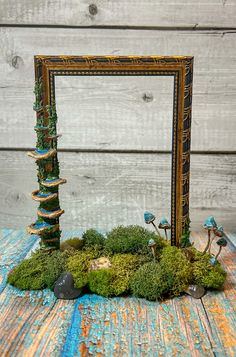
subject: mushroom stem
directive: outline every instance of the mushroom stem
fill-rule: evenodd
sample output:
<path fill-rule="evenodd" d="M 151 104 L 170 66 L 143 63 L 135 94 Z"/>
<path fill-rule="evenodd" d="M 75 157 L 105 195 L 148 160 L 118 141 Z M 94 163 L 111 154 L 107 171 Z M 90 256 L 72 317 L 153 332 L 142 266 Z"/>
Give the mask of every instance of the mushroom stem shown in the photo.
<path fill-rule="evenodd" d="M 203 252 L 204 255 L 207 251 L 209 247 L 211 238 L 211 232 L 209 228 L 208 231 L 208 239 L 207 244 Z"/>
<path fill-rule="evenodd" d="M 156 260 L 155 247 L 151 247 L 151 249 L 154 259 L 154 263 Z"/>
<path fill-rule="evenodd" d="M 154 227 L 156 231 L 159 236 L 161 235 L 159 231 L 154 222 L 151 222 Z"/>
<path fill-rule="evenodd" d="M 219 250 L 215 257 L 216 260 L 220 254 L 221 250 L 222 250 L 222 246 L 220 246 Z"/>
<path fill-rule="evenodd" d="M 165 236 L 166 240 L 168 240 L 167 231 L 166 227 L 164 230 L 165 232 Z"/>
<path fill-rule="evenodd" d="M 214 235 L 210 241 L 208 249 L 208 253 L 210 254 L 211 246 L 213 241 L 216 237 L 216 235 Z"/>

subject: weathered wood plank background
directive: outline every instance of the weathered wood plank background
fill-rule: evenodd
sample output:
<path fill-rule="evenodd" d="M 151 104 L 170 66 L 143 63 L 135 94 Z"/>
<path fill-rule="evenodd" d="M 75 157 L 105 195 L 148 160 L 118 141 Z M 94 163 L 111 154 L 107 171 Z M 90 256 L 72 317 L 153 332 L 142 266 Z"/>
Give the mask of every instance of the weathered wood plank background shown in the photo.
<path fill-rule="evenodd" d="M 145 1 L 103 0 L 91 1 L 59 0 L 22 1 L 2 0 L 0 4 L 0 211 L 0 226 L 20 228 L 34 221 L 36 207 L 27 193 L 37 187 L 35 164 L 25 157 L 27 149 L 35 146 L 35 136 L 33 130 L 35 115 L 32 110 L 34 77 L 33 58 L 34 54 L 121 55 L 190 55 L 195 56 L 193 102 L 191 176 L 191 194 L 190 199 L 192 226 L 197 229 L 207 214 L 213 214 L 226 229 L 235 230 L 236 189 L 236 174 L 235 170 L 236 156 L 235 136 L 236 130 L 236 26 L 236 2 L 232 0 L 213 0 L 209 2 L 201 0 Z M 169 144 L 168 140 L 170 128 L 156 126 L 156 105 L 159 101 L 157 90 L 149 79 L 143 80 L 141 86 L 130 85 L 128 79 L 106 90 L 106 80 L 102 78 L 95 84 L 84 81 L 80 86 L 78 106 L 83 104 L 83 115 L 77 123 L 72 116 L 58 125 L 65 134 L 61 144 L 60 157 L 62 176 L 68 179 L 68 184 L 61 189 L 62 206 L 67 212 L 62 219 L 62 228 L 85 228 L 92 225 L 107 229 L 115 224 L 141 223 L 143 209 L 155 210 L 158 216 L 166 214 L 169 202 L 168 198 L 160 205 L 160 198 L 168 195 L 169 161 Z M 96 120 L 96 113 L 110 95 L 114 97 L 122 93 L 119 102 L 112 106 L 108 104 L 100 121 Z M 64 81 L 61 87 L 66 89 L 63 103 L 68 106 L 76 100 L 68 83 Z M 155 151 L 159 149 L 153 128 L 158 129 L 163 139 L 160 157 L 155 154 L 143 154 L 143 150 Z M 116 150 L 117 153 L 103 154 L 100 150 Z M 156 174 L 162 170 L 162 181 L 157 182 Z M 109 111 L 117 120 L 109 121 Z M 123 153 L 134 149 L 136 153 Z M 62 90 L 57 94 L 63 96 Z M 119 124 L 122 130 L 118 133 Z"/>

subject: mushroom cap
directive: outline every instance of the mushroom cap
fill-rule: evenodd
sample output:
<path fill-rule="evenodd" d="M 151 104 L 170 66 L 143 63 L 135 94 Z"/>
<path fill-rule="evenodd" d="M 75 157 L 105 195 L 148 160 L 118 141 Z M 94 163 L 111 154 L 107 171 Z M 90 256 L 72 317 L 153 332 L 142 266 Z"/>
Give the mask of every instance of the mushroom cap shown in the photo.
<path fill-rule="evenodd" d="M 214 231 L 215 235 L 219 237 L 223 237 L 224 235 L 224 230 L 222 226 L 218 226 L 220 227 L 216 227 Z"/>
<path fill-rule="evenodd" d="M 223 233 L 224 233 L 224 231 L 223 226 L 218 226 L 217 229 L 219 231 Z"/>
<path fill-rule="evenodd" d="M 145 213 L 144 211 L 144 219 L 146 224 L 148 224 L 154 221 L 156 217 L 150 212 L 146 211 Z"/>
<path fill-rule="evenodd" d="M 221 238 L 216 242 L 219 246 L 223 247 L 227 246 L 227 240 L 226 239 L 222 237 L 223 238 Z"/>
<path fill-rule="evenodd" d="M 213 266 L 216 265 L 217 261 L 218 260 L 214 257 L 211 257 L 209 260 L 209 264 Z"/>
<path fill-rule="evenodd" d="M 156 243 L 154 239 L 150 239 L 148 243 L 149 248 L 150 247 L 152 247 L 156 246 Z"/>
<path fill-rule="evenodd" d="M 209 216 L 205 221 L 203 227 L 206 229 L 215 229 L 217 226 L 216 222 L 213 216 Z"/>
<path fill-rule="evenodd" d="M 170 229 L 171 227 L 171 226 L 168 221 L 164 216 L 160 221 L 159 224 L 158 228 L 159 227 L 161 229 Z"/>

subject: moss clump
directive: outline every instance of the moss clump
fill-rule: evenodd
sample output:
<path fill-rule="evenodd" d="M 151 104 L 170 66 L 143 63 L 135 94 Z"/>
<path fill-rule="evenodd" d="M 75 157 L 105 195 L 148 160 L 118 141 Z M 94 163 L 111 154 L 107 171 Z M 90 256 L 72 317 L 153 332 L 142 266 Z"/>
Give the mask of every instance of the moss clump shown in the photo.
<path fill-rule="evenodd" d="M 81 251 L 79 251 L 67 260 L 66 265 L 66 269 L 67 271 L 72 273 L 74 280 L 74 286 L 77 288 L 81 288 L 88 284 L 88 271 L 90 264 L 91 260 L 96 259 L 100 257 L 102 253 L 102 251 L 101 251 L 95 247 L 93 248 L 88 249 Z"/>
<path fill-rule="evenodd" d="M 83 248 L 84 244 L 83 240 L 75 237 L 67 240 L 61 243 L 60 248 L 61 251 L 72 250 L 81 250 Z"/>
<path fill-rule="evenodd" d="M 97 248 L 101 249 L 104 247 L 105 241 L 105 237 L 95 229 L 89 229 L 83 233 L 82 238 L 84 242 L 84 246 L 86 247 L 90 247 L 97 246 Z"/>
<path fill-rule="evenodd" d="M 156 248 L 158 253 L 162 249 L 165 244 L 162 238 L 158 237 L 154 232 L 151 232 L 144 228 L 140 226 L 128 226 L 126 227 L 122 226 L 114 228 L 111 232 L 107 234 L 107 238 L 105 241 L 105 249 L 109 252 L 114 253 L 112 254 L 119 253 L 132 253 L 145 254 L 150 255 L 150 248 L 148 247 L 148 243 L 150 239 L 154 239 L 157 244 Z"/>
<path fill-rule="evenodd" d="M 135 296 L 143 297 L 149 300 L 153 300 L 162 299 L 166 296 L 177 296 L 187 288 L 191 281 L 191 264 L 181 250 L 176 247 L 168 246 L 163 249 L 161 254 L 159 263 L 148 263 L 142 266 L 135 274 L 132 280 L 131 287 L 132 291 Z"/>
<path fill-rule="evenodd" d="M 147 258 L 138 255 L 126 254 L 115 254 L 111 259 L 111 268 L 105 269 L 101 269 L 90 272 L 88 278 L 89 287 L 92 292 L 108 297 L 111 296 L 116 296 L 127 293 L 130 288 L 130 281 L 133 275 L 138 268 L 144 263 Z"/>
<path fill-rule="evenodd" d="M 54 284 L 61 274 L 65 269 L 65 265 L 67 258 L 67 254 L 63 253 L 58 250 L 51 254 L 51 256 L 48 256 L 47 261 L 47 265 L 45 269 L 44 270 L 43 279 L 47 288 L 52 289 L 53 289 L 54 285 Z"/>
<path fill-rule="evenodd" d="M 224 282 L 226 278 L 226 273 L 221 265 L 218 263 L 214 266 L 212 266 L 209 262 L 211 256 L 208 254 L 202 254 L 198 252 L 196 255 L 196 259 L 197 259 L 193 264 L 193 275 L 194 283 L 202 286 L 209 289 L 222 289 Z"/>
<path fill-rule="evenodd" d="M 88 278 L 88 282 L 90 290 L 95 293 L 99 295 L 101 295 L 105 297 L 109 297 L 113 295 L 112 283 L 113 279 L 113 272 L 109 269 L 98 269 L 100 270 L 92 271 L 90 272 Z"/>
<path fill-rule="evenodd" d="M 167 294 L 169 287 L 162 270 L 160 265 L 154 262 L 150 262 L 145 264 L 140 268 L 136 272 L 133 277 L 131 281 L 131 290 L 133 295 L 139 297 L 145 298 L 148 300 L 154 301 L 163 298 Z"/>
<path fill-rule="evenodd" d="M 164 248 L 161 254 L 160 261 L 160 265 L 162 272 L 163 270 L 164 277 L 168 284 L 169 289 L 167 294 L 170 296 L 177 296 L 186 290 L 192 279 L 192 266 L 190 262 L 186 256 L 181 250 L 174 246 L 171 246 Z"/>
<path fill-rule="evenodd" d="M 148 259 L 148 257 L 138 255 L 126 254 L 116 254 L 112 257 L 111 262 L 112 266 L 111 270 L 113 271 L 113 283 L 112 281 L 113 294 L 117 296 L 128 292 L 130 288 L 130 281 L 133 275 L 137 269 L 145 263 Z"/>
<path fill-rule="evenodd" d="M 54 284 L 60 275 L 64 270 L 67 257 L 66 254 L 59 251 L 56 251 L 49 255 L 49 254 L 39 251 L 32 255 L 32 257 L 23 261 L 16 267 L 12 270 L 8 276 L 8 283 L 20 289 L 25 290 L 39 290 L 44 288 L 48 288 L 53 289 Z"/>

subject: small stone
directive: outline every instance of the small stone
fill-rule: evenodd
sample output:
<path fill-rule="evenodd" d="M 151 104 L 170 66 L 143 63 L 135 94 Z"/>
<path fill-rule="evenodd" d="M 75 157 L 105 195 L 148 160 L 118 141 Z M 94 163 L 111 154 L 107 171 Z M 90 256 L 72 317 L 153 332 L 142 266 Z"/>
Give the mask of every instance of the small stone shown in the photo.
<path fill-rule="evenodd" d="M 111 267 L 112 265 L 109 259 L 110 258 L 104 257 L 100 257 L 100 258 L 92 260 L 90 264 L 89 271 L 92 271 L 102 269 L 107 269 Z"/>
<path fill-rule="evenodd" d="M 205 292 L 205 291 L 204 287 L 203 287 L 199 285 L 190 285 L 186 291 L 186 293 L 195 298 L 198 299 L 204 296 Z"/>
<path fill-rule="evenodd" d="M 63 272 L 65 273 L 62 273 L 56 282 L 54 288 L 54 292 L 55 296 L 59 299 L 63 299 L 67 300 L 74 299 L 78 298 L 82 293 L 82 289 L 80 289 L 74 288 L 74 282 L 72 274 L 68 272 Z"/>

